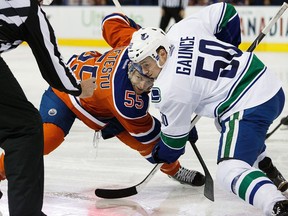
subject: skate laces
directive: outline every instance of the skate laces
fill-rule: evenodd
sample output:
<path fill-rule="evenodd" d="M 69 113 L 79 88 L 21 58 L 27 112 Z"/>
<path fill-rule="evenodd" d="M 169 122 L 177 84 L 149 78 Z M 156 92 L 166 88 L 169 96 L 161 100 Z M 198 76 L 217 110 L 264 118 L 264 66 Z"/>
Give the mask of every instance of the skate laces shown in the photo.
<path fill-rule="evenodd" d="M 189 170 L 183 167 L 180 167 L 180 169 L 178 171 L 173 177 L 174 178 L 181 182 L 185 183 L 192 184 L 195 177 L 197 173 L 197 171 Z"/>

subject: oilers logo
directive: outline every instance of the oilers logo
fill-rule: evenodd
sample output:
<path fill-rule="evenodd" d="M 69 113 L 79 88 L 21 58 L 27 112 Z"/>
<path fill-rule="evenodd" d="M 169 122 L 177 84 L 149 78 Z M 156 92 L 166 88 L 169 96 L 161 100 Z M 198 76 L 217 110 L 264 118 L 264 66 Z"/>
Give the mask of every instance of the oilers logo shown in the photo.
<path fill-rule="evenodd" d="M 151 102 L 154 103 L 159 103 L 161 100 L 161 93 L 159 88 L 157 87 L 153 87 L 151 91 Z"/>
<path fill-rule="evenodd" d="M 57 110 L 55 108 L 51 108 L 48 112 L 48 115 L 51 116 L 55 116 L 57 114 Z"/>

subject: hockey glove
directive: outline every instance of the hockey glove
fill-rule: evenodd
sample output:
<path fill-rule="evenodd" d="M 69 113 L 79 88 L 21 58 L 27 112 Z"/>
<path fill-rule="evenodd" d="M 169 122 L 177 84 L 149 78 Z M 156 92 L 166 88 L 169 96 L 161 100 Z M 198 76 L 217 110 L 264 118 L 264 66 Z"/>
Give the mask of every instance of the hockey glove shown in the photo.
<path fill-rule="evenodd" d="M 152 151 L 152 157 L 155 163 L 167 163 L 169 164 L 175 162 L 185 151 L 185 146 L 179 149 L 173 149 L 168 146 L 161 140 L 154 146 L 154 147 Z M 152 162 L 153 163 L 151 159 L 150 162 Z"/>
<path fill-rule="evenodd" d="M 188 140 L 189 141 L 195 143 L 196 143 L 196 142 L 198 139 L 198 134 L 195 126 L 194 126 L 189 133 Z"/>
<path fill-rule="evenodd" d="M 107 125 L 101 130 L 102 138 L 104 139 L 108 139 L 113 137 L 117 135 L 123 131 L 125 130 L 125 129 L 118 120 L 114 117 L 115 118 L 110 119 Z"/>

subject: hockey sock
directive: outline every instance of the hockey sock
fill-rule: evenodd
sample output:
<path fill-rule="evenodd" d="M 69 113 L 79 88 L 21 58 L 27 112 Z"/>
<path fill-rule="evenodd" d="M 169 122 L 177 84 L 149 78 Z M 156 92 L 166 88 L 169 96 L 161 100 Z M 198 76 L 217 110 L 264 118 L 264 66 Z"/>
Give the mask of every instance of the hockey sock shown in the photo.
<path fill-rule="evenodd" d="M 173 176 L 177 173 L 180 168 L 180 163 L 178 160 L 174 162 L 169 164 L 163 164 L 160 169 L 162 172 L 168 175 Z"/>

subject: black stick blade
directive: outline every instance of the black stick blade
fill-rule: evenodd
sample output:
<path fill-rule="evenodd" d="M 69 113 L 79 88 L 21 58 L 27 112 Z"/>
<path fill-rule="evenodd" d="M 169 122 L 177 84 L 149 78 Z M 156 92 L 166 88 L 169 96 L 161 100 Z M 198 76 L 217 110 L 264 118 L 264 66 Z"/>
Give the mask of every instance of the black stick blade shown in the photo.
<path fill-rule="evenodd" d="M 199 151 L 194 142 L 189 141 L 200 163 L 204 171 L 205 177 L 204 195 L 207 198 L 212 201 L 214 201 L 214 182 L 212 177 Z"/>
<path fill-rule="evenodd" d="M 95 191 L 95 195 L 101 198 L 110 199 L 124 198 L 127 197 L 135 195 L 138 193 L 136 187 L 137 186 L 134 186 L 130 187 L 122 189 L 96 189 Z"/>
<path fill-rule="evenodd" d="M 96 189 L 95 191 L 95 195 L 101 198 L 112 199 L 123 198 L 131 196 L 138 194 L 138 193 L 150 180 L 160 168 L 162 165 L 162 163 L 158 163 L 160 164 L 156 164 L 154 167 L 146 177 L 141 182 L 134 186 L 120 189 Z"/>
<path fill-rule="evenodd" d="M 214 202 L 214 182 L 211 176 L 212 175 L 208 175 L 204 178 L 206 178 L 205 181 L 204 192 L 204 196 L 208 199 Z"/>

